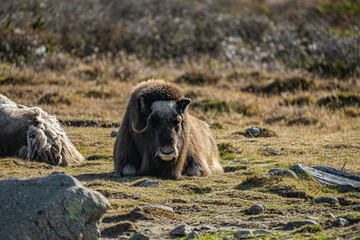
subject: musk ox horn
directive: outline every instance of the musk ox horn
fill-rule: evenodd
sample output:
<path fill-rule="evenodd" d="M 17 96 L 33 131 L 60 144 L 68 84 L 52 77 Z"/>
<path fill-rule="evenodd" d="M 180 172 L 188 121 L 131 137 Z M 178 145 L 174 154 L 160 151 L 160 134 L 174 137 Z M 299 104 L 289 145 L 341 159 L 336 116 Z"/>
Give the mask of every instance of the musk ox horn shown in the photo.
<path fill-rule="evenodd" d="M 139 130 L 136 129 L 133 123 L 132 124 L 132 130 L 136 133 L 141 134 L 145 132 L 147 128 L 147 127 L 146 125 L 143 129 Z"/>

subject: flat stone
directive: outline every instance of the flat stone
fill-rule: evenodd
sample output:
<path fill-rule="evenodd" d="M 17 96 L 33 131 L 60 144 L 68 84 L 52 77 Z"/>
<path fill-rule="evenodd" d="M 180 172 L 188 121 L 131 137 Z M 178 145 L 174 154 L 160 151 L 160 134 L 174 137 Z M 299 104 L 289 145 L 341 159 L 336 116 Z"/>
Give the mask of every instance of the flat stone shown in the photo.
<path fill-rule="evenodd" d="M 55 170 L 55 167 L 51 165 L 44 166 L 45 169 L 51 170 Z"/>
<path fill-rule="evenodd" d="M 270 169 L 268 173 L 269 174 L 273 176 L 286 176 L 294 178 L 298 178 L 298 177 L 294 171 L 287 169 Z"/>
<path fill-rule="evenodd" d="M 206 225 L 202 225 L 200 229 L 203 230 L 212 230 L 213 228 L 213 227 Z"/>
<path fill-rule="evenodd" d="M 149 187 L 159 185 L 161 186 L 162 184 L 159 182 L 157 181 L 148 180 L 144 181 L 140 183 L 137 185 L 135 186 L 140 187 Z"/>
<path fill-rule="evenodd" d="M 149 240 L 150 238 L 146 235 L 142 233 L 136 233 L 136 234 L 132 236 L 127 240 Z"/>
<path fill-rule="evenodd" d="M 352 210 L 355 211 L 360 211 L 360 205 L 355 205 L 357 206 L 353 206 Z"/>
<path fill-rule="evenodd" d="M 297 221 L 290 221 L 285 227 L 285 229 L 290 229 L 290 230 L 292 229 L 301 227 L 307 225 L 318 225 L 317 222 L 316 222 L 312 220 L 299 220 Z"/>
<path fill-rule="evenodd" d="M 262 213 L 264 210 L 263 206 L 259 204 L 254 204 L 256 205 L 252 205 L 247 211 L 248 214 L 255 215 Z"/>
<path fill-rule="evenodd" d="M 192 231 L 192 233 L 191 231 L 186 239 L 196 239 L 200 237 L 198 232 L 196 231 Z"/>
<path fill-rule="evenodd" d="M 253 236 L 253 234 L 251 230 L 242 229 L 240 230 L 234 231 L 233 234 L 234 238 L 237 239 L 245 239 L 249 237 Z"/>
<path fill-rule="evenodd" d="M 268 230 L 264 229 L 259 229 L 261 230 L 254 230 L 253 233 L 255 235 L 267 235 L 274 234 L 274 233 Z"/>
<path fill-rule="evenodd" d="M 100 233 L 98 228 L 101 221 L 102 216 L 110 205 L 106 198 L 99 193 L 88 189 L 82 186 L 78 180 L 71 176 L 61 173 L 54 172 L 46 177 L 29 179 L 10 179 L 0 180 L 0 239 L 78 239 L 80 235 L 84 239 L 94 240 L 99 238 Z"/>
<path fill-rule="evenodd" d="M 191 227 L 186 224 L 182 224 L 184 225 L 181 225 L 177 227 L 170 232 L 170 235 L 174 237 L 184 236 L 188 235 L 191 231 Z"/>
<path fill-rule="evenodd" d="M 334 197 L 325 196 L 322 196 L 318 197 L 312 200 L 316 203 L 323 203 L 338 204 L 339 202 L 339 200 L 338 199 Z"/>
<path fill-rule="evenodd" d="M 114 130 L 113 132 L 112 130 L 110 137 L 114 138 L 115 136 L 116 138 L 119 131 Z"/>
<path fill-rule="evenodd" d="M 319 217 L 307 216 L 306 219 L 313 220 L 319 220 L 320 218 Z"/>
<path fill-rule="evenodd" d="M 146 206 L 138 207 L 140 206 L 133 208 L 130 212 L 130 213 L 134 213 L 139 211 L 154 210 L 158 210 L 165 211 L 169 212 L 174 213 L 174 211 L 172 207 L 165 206 L 159 205 L 149 205 L 151 206 Z"/>
<path fill-rule="evenodd" d="M 302 164 L 296 164 L 289 169 L 301 173 L 305 172 L 309 174 L 319 181 L 322 184 L 329 185 L 333 185 L 337 186 L 338 190 L 343 192 L 350 191 L 360 191 L 360 177 L 340 170 L 336 169 L 330 167 L 322 166 L 309 167 Z"/>
<path fill-rule="evenodd" d="M 335 219 L 336 218 L 332 213 L 328 213 L 324 215 L 326 217 Z"/>
<path fill-rule="evenodd" d="M 339 218 L 335 220 L 334 225 L 340 227 L 348 226 L 350 224 L 349 221 L 343 218 Z"/>

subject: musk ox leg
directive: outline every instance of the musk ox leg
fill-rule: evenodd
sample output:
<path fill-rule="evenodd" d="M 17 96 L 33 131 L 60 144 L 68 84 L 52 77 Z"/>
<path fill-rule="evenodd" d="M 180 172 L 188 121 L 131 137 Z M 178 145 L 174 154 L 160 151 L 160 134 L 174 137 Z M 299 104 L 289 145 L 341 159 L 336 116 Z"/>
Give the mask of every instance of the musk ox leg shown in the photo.
<path fill-rule="evenodd" d="M 202 174 L 202 173 L 198 166 L 194 163 L 194 159 L 191 157 L 187 157 L 187 160 L 184 174 L 188 175 L 189 176 L 201 176 Z"/>
<path fill-rule="evenodd" d="M 122 175 L 125 176 L 135 176 L 137 171 L 136 172 L 136 168 L 133 166 L 129 164 L 127 164 L 122 170 Z"/>
<path fill-rule="evenodd" d="M 141 164 L 139 155 L 136 145 L 130 132 L 129 133 L 129 128 L 125 127 L 126 123 L 123 123 L 117 136 L 114 146 L 114 153 L 113 157 L 114 163 L 114 169 L 116 173 L 122 176 L 131 176 L 138 175 L 138 170 Z"/>

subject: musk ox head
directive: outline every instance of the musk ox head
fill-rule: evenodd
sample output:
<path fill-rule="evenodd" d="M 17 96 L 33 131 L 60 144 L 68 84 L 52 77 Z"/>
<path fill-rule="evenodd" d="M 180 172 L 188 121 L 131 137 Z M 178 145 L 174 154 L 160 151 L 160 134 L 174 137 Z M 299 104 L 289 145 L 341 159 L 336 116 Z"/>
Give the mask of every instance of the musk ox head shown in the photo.
<path fill-rule="evenodd" d="M 151 104 L 150 110 L 146 120 L 146 124 L 142 129 L 138 130 L 133 122 L 132 125 L 132 129 L 134 133 L 142 136 L 146 141 L 146 150 L 152 158 L 161 161 L 176 161 L 183 149 L 186 138 L 186 116 L 184 113 L 190 102 L 190 99 L 184 98 L 178 101 L 156 101 Z M 142 111 L 146 112 L 144 98 L 140 98 L 142 109 Z"/>

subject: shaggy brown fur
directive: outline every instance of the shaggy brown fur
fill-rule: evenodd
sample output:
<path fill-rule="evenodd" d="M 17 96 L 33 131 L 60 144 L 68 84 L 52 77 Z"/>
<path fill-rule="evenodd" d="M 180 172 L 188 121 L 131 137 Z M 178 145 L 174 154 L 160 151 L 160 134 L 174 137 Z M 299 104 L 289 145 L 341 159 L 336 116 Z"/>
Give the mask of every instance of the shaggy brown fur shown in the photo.
<path fill-rule="evenodd" d="M 5 157 L 14 156 L 32 161 L 45 162 L 52 165 L 59 165 L 66 166 L 75 164 L 85 160 L 75 148 L 70 141 L 54 116 L 47 113 L 40 108 L 36 107 L 30 108 L 16 104 L 4 96 L 0 94 L 0 157 Z"/>
<path fill-rule="evenodd" d="M 186 108 L 190 101 L 189 99 L 184 99 L 181 90 L 173 84 L 158 80 L 149 80 L 149 81 L 139 84 L 133 91 L 130 97 L 127 109 L 118 134 L 114 147 L 114 162 L 115 172 L 121 175 L 149 175 L 167 178 L 179 178 L 183 175 L 190 175 L 205 176 L 222 172 L 222 168 L 218 161 L 218 153 L 216 143 L 208 126 L 203 122 L 190 115 Z M 157 114 L 161 116 L 161 125 L 170 125 L 171 121 L 165 120 L 172 114 L 172 109 L 177 109 L 177 116 L 181 121 L 171 129 L 161 126 L 150 129 L 153 114 Z M 175 158 L 170 161 L 160 159 L 154 155 L 154 149 L 163 149 L 164 145 L 174 147 L 177 154 Z M 139 133 L 132 129 L 132 124 L 138 129 L 142 129 L 150 125 L 144 133 Z M 154 108 L 161 109 L 154 113 Z M 160 108 L 164 105 L 164 111 Z M 167 107 L 172 105 L 176 107 Z M 170 119 L 173 119 L 173 114 Z M 169 132 L 173 134 L 170 136 Z"/>

